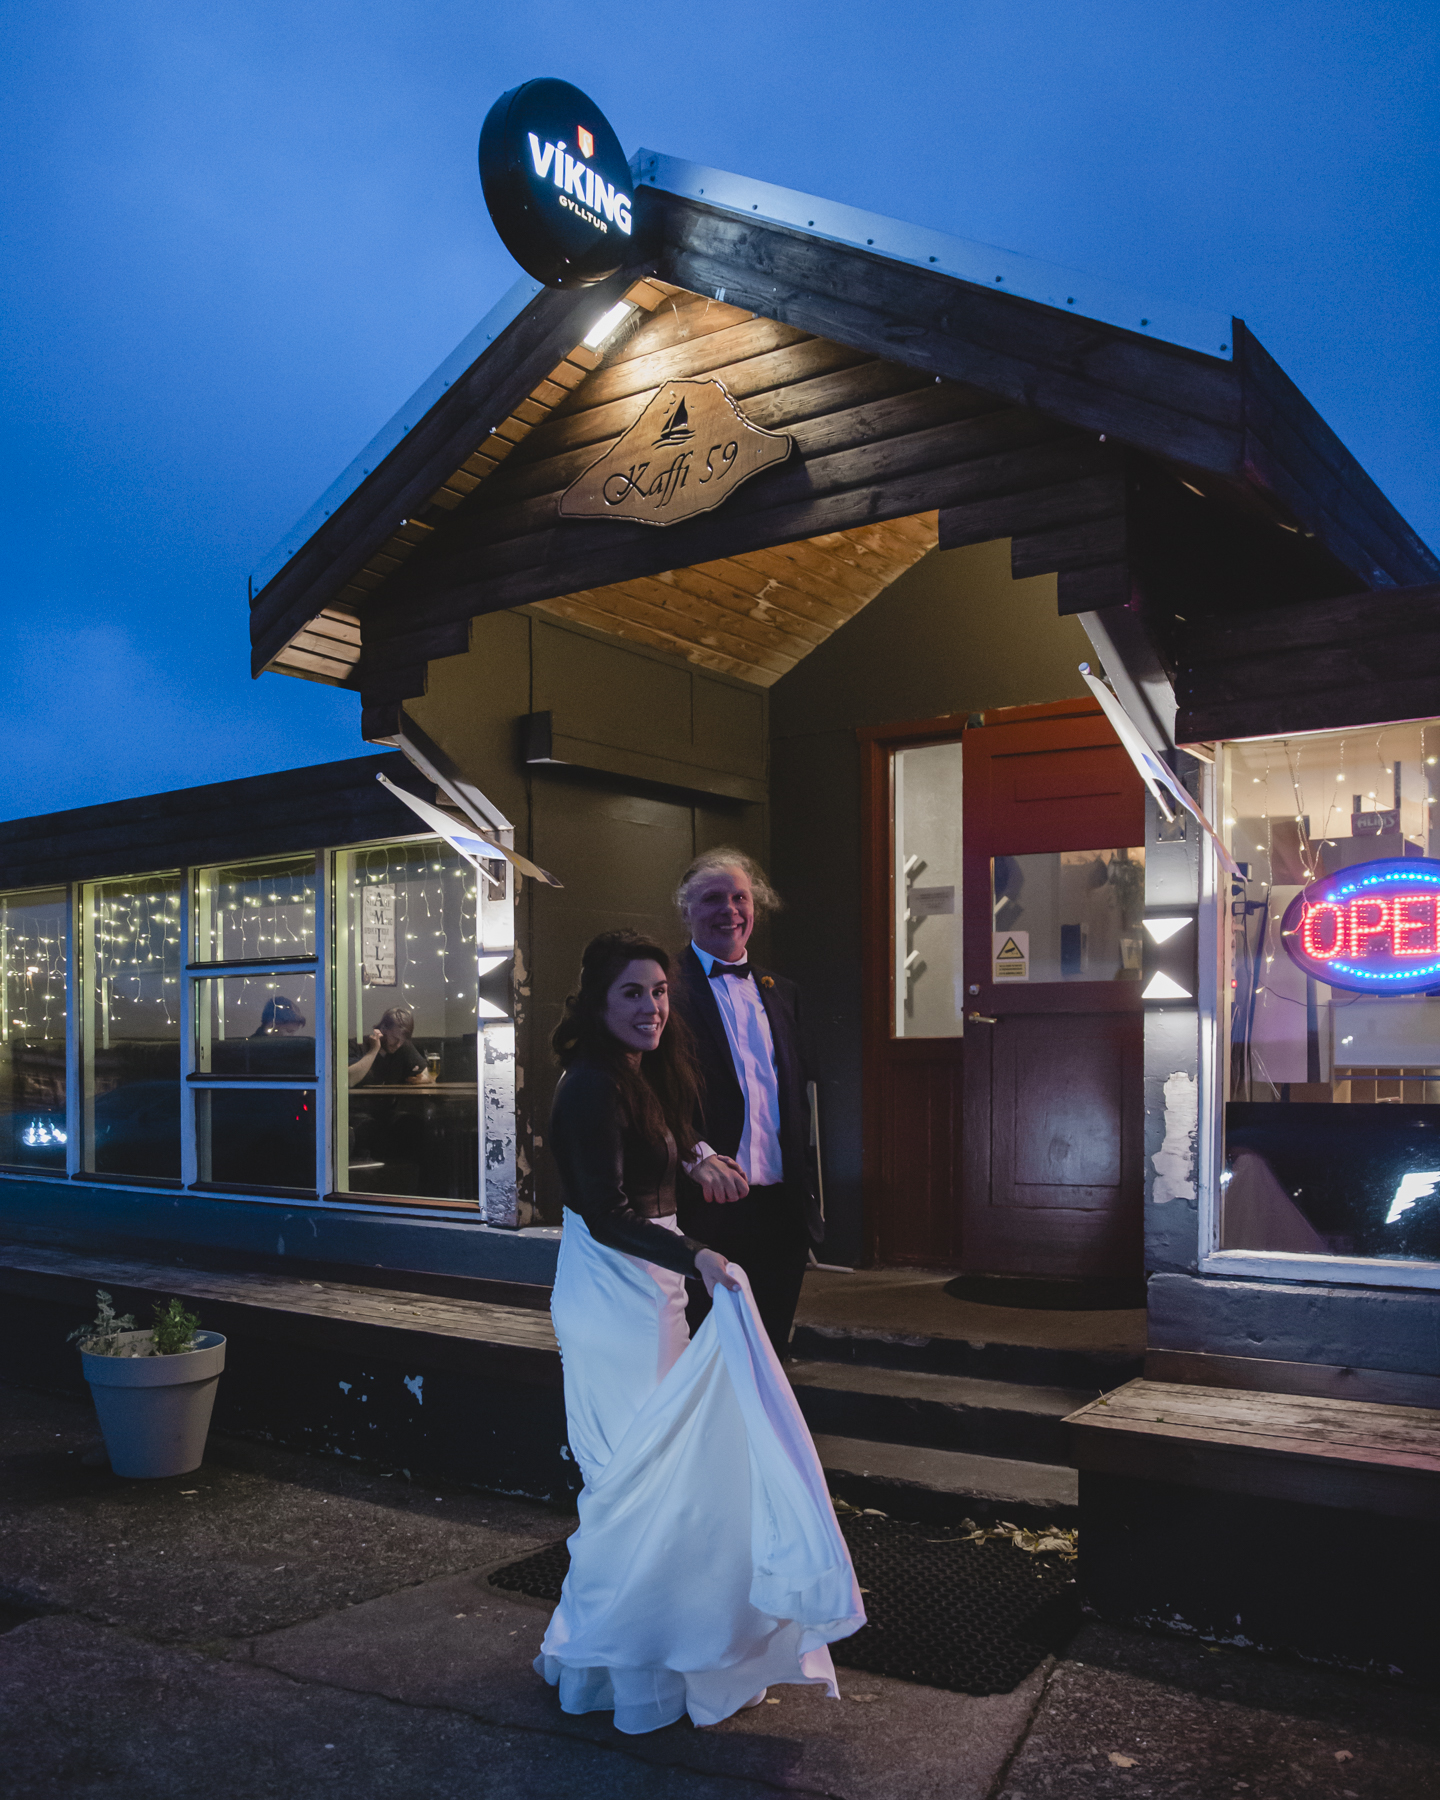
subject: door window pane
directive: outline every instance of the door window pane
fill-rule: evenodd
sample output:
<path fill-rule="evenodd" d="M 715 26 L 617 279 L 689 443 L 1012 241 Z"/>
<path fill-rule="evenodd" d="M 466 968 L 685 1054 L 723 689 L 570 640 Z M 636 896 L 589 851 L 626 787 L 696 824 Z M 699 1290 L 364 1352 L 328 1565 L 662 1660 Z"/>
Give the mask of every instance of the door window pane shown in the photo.
<path fill-rule="evenodd" d="M 1226 745 L 1221 762 L 1222 831 L 1245 877 L 1229 881 L 1228 968 L 1221 990 L 1229 1065 L 1220 1233 L 1221 1248 L 1440 1261 L 1440 1002 L 1427 973 L 1440 958 L 1433 899 L 1440 892 L 1439 721 L 1420 722 Z"/>
<path fill-rule="evenodd" d="M 225 962 L 291 959 L 315 955 L 316 862 L 313 854 L 201 870 L 197 877 L 192 962 Z"/>
<path fill-rule="evenodd" d="M 299 1088 L 261 1089 L 238 1087 L 231 1089 L 199 1089 L 195 1090 L 198 1169 L 199 1181 L 269 1188 L 279 1187 L 315 1191 L 315 1094 Z"/>
<path fill-rule="evenodd" d="M 1140 981 L 1143 956 L 1145 850 L 1142 846 L 995 857 L 992 862 L 993 943 L 991 976 L 995 982 Z"/>
<path fill-rule="evenodd" d="M 176 875 L 155 875 L 96 884 L 85 888 L 82 918 L 86 994 L 84 1020 L 83 1167 L 98 1172 L 178 1179 L 180 1172 L 180 886 Z"/>
<path fill-rule="evenodd" d="M 316 1074 L 314 1027 L 316 976 L 309 972 L 274 973 L 195 980 L 196 1072 L 204 1075 L 277 1078 Z"/>
<path fill-rule="evenodd" d="M 341 1191 L 479 1203 L 477 880 L 476 870 L 442 841 L 343 852 L 336 860 L 336 1012 L 339 1049 L 336 1106 L 336 1182 Z"/>
<path fill-rule="evenodd" d="M 894 1030 L 897 1037 L 955 1037 L 963 1033 L 961 744 L 957 742 L 897 750 L 892 761 L 895 861 L 893 890 L 895 910 Z"/>
<path fill-rule="evenodd" d="M 66 897 L 63 889 L 0 896 L 0 1162 L 64 1173 L 66 1166 L 66 991 L 68 974 Z"/>

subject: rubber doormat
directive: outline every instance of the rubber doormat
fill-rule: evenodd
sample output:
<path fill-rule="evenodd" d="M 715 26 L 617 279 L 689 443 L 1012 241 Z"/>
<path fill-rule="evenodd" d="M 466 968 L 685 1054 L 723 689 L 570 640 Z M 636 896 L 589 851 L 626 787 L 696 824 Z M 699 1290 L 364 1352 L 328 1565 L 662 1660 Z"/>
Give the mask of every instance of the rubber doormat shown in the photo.
<path fill-rule="evenodd" d="M 963 1542 L 961 1530 L 901 1522 L 883 1516 L 858 1514 L 840 1520 L 864 1596 L 868 1622 L 860 1632 L 831 1646 L 836 1665 L 975 1696 L 1008 1693 L 1049 1654 L 1060 1651 L 1081 1621 L 1071 1566 L 1053 1557 L 1028 1553 L 1005 1541 Z M 490 1586 L 557 1603 L 569 1563 L 568 1544 L 563 1540 L 491 1573 Z"/>

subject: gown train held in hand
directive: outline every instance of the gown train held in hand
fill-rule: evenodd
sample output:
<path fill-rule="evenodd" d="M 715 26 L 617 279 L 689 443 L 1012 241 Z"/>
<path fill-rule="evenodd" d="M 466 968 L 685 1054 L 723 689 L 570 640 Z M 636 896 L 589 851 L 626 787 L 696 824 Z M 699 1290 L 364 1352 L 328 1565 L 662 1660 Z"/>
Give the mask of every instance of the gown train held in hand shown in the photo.
<path fill-rule="evenodd" d="M 581 1217 L 567 1210 L 551 1309 L 563 1359 L 568 1439 L 585 1481 L 567 1580 L 535 1664 L 570 1713 L 613 1709 L 618 1730 L 643 1734 L 688 1714 L 697 1726 L 718 1723 L 775 1683 L 819 1683 L 838 1696 L 829 1646 L 866 1622 L 858 1587 L 807 1426 L 759 1319 L 742 1270 L 740 1293 L 716 1287 L 713 1310 L 688 1343 L 683 1277 L 595 1242 Z"/>

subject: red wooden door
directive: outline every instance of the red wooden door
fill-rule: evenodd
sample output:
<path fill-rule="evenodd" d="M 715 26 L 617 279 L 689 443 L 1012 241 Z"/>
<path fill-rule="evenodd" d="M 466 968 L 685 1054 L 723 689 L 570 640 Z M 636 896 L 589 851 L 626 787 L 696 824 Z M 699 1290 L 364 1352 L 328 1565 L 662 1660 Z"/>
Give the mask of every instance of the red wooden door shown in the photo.
<path fill-rule="evenodd" d="M 1141 1267 L 1142 1025 L 1139 976 L 1145 816 L 1142 785 L 1103 715 L 1087 701 L 988 714 L 984 727 L 965 733 L 964 953 L 967 1002 L 963 1116 L 962 1257 L 967 1272 L 1011 1275 L 1106 1277 L 1136 1275 Z"/>

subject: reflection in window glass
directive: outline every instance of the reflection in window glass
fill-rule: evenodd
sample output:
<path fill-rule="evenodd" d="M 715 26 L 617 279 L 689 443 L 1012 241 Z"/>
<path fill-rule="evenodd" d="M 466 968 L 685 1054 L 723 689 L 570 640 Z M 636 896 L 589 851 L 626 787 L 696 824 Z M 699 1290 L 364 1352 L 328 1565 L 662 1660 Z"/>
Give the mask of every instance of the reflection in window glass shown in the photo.
<path fill-rule="evenodd" d="M 1036 982 L 1140 980 L 1142 970 L 1145 851 L 1139 846 L 996 857 L 992 864 L 994 979 Z"/>
<path fill-rule="evenodd" d="M 85 889 L 82 915 L 85 991 L 83 1053 L 83 1167 L 98 1172 L 178 1179 L 180 1172 L 180 888 L 175 875 L 153 875 L 91 885 Z"/>
<path fill-rule="evenodd" d="M 195 980 L 196 1072 L 204 1075 L 280 1078 L 315 1074 L 315 974 L 308 972 L 280 972 Z"/>
<path fill-rule="evenodd" d="M 479 1203 L 479 1155 L 477 1061 L 477 873 L 449 845 L 434 841 L 377 847 L 336 856 L 336 1031 L 344 1062 L 337 1070 L 336 1182 L 341 1191 Z"/>
<path fill-rule="evenodd" d="M 1227 979 L 1222 983 L 1228 1072 L 1220 1247 L 1324 1255 L 1440 1260 L 1440 996 L 1352 992 L 1326 983 L 1291 959 L 1281 925 L 1287 906 L 1315 882 L 1372 861 L 1440 856 L 1435 803 L 1440 724 L 1432 721 L 1227 745 L 1221 763 L 1222 830 L 1245 879 L 1228 883 Z"/>
<path fill-rule="evenodd" d="M 296 1088 L 237 1088 L 195 1090 L 199 1181 L 268 1188 L 315 1190 L 315 1092 Z"/>
<path fill-rule="evenodd" d="M 289 959 L 315 955 L 316 864 L 313 854 L 202 870 L 196 878 L 193 962 L 227 962 Z"/>
<path fill-rule="evenodd" d="M 63 1172 L 66 1166 L 66 988 L 68 968 L 65 891 L 55 890 L 0 896 L 0 1163 Z"/>
<path fill-rule="evenodd" d="M 898 750 L 893 757 L 895 944 L 895 1035 L 901 1037 L 951 1037 L 963 1034 L 961 771 L 963 746 L 956 742 Z"/>

